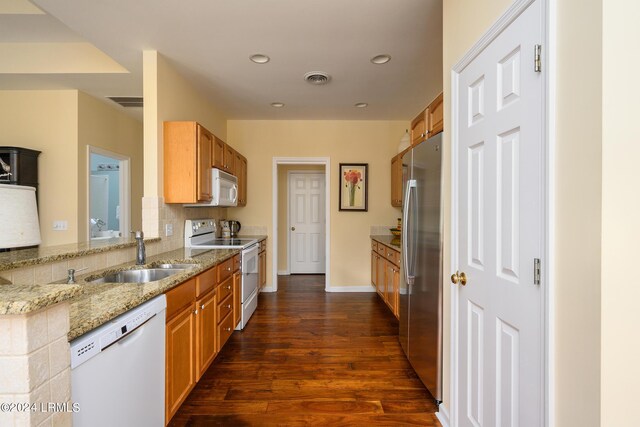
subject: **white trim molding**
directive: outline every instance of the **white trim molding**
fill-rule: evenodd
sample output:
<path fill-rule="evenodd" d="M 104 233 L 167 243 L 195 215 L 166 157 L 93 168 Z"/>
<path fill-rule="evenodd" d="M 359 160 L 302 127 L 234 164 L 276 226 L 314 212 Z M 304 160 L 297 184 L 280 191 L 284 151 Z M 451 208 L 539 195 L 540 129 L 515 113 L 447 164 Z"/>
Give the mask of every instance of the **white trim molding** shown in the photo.
<path fill-rule="evenodd" d="M 290 275 L 290 271 L 288 269 L 286 270 L 278 270 L 278 276 L 286 276 Z"/>
<path fill-rule="evenodd" d="M 458 236 L 457 232 L 458 202 L 458 136 L 457 127 L 459 122 L 457 115 L 460 73 L 535 1 L 540 1 L 542 9 L 543 67 L 543 125 L 545 130 L 543 143 L 544 155 L 543 173 L 544 179 L 544 244 L 542 258 L 542 273 L 545 284 L 545 294 L 543 298 L 543 319 L 544 323 L 543 352 L 544 367 L 543 392 L 543 418 L 545 426 L 553 427 L 555 410 L 553 402 L 554 392 L 554 367 L 552 355 L 555 350 L 552 339 L 555 333 L 553 312 L 554 304 L 553 292 L 554 284 L 551 272 L 553 271 L 554 223 L 554 194 L 555 178 L 553 166 L 555 161 L 552 148 L 555 144 L 555 49 L 554 42 L 556 37 L 555 26 L 556 22 L 555 13 L 556 0 L 516 0 L 451 70 L 451 129 L 451 262 L 449 274 L 453 274 L 458 268 Z M 458 344 L 459 333 L 457 320 L 459 311 L 458 303 L 459 289 L 455 285 L 451 289 L 450 314 L 450 377 L 449 410 L 441 403 L 437 415 L 443 426 L 456 426 L 460 423 L 457 418 L 458 410 Z"/>
<path fill-rule="evenodd" d="M 436 412 L 436 416 L 440 422 L 441 426 L 444 427 L 449 427 L 450 425 L 449 413 L 444 404 L 445 403 L 441 403 L 438 407 L 438 411 Z"/>
<path fill-rule="evenodd" d="M 262 292 L 273 292 L 277 291 L 278 274 L 278 175 L 278 165 L 324 165 L 325 169 L 325 291 L 328 291 L 330 280 L 330 216 L 330 181 L 331 161 L 329 157 L 273 157 L 272 170 L 272 251 L 272 283 L 264 288 Z"/>

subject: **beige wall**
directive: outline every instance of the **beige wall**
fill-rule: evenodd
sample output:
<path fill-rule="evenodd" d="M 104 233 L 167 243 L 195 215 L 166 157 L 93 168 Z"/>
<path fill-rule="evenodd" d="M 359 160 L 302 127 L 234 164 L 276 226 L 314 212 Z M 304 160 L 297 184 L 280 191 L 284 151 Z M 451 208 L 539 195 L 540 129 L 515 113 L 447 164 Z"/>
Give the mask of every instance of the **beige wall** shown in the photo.
<path fill-rule="evenodd" d="M 88 180 L 87 161 L 87 149 L 89 145 L 107 150 L 130 158 L 131 203 L 131 230 L 140 230 L 142 226 L 143 155 L 143 127 L 141 122 L 125 114 L 89 95 L 79 91 L 78 96 L 78 145 L 77 149 L 78 161 L 78 234 L 80 242 L 87 240 L 87 184 Z"/>
<path fill-rule="evenodd" d="M 42 244 L 46 246 L 76 242 L 78 238 L 78 195 L 75 189 L 78 178 L 77 162 L 78 118 L 77 90 L 55 91 L 33 91 L 0 91 L 0 145 L 25 147 L 41 151 L 38 162 L 39 182 L 39 209 Z M 53 231 L 53 220 L 68 220 L 68 231 Z"/>
<path fill-rule="evenodd" d="M 636 390 L 640 373 L 640 345 L 637 340 L 640 317 L 637 302 L 640 298 L 640 288 L 632 277 L 639 253 L 637 239 L 640 234 L 640 194 L 637 190 L 637 185 L 640 181 L 640 129 L 637 124 L 637 101 L 640 97 L 640 87 L 635 83 L 640 65 L 640 53 L 629 41 L 640 41 L 640 28 L 637 24 L 637 18 L 640 14 L 640 3 L 636 2 L 603 0 L 603 59 L 602 206 L 602 403 L 601 426 L 640 426 L 640 413 L 636 409 L 638 394 Z"/>
<path fill-rule="evenodd" d="M 405 121 L 243 121 L 229 120 L 228 125 L 228 142 L 248 158 L 248 202 L 246 208 L 229 208 L 229 215 L 248 225 L 267 226 L 269 237 L 273 236 L 272 223 L 272 169 L 273 157 L 330 157 L 332 167 L 329 171 L 331 188 L 330 203 L 331 273 L 331 286 L 370 286 L 369 268 L 362 268 L 369 265 L 369 234 L 371 225 L 394 224 L 400 210 L 390 206 L 390 159 L 395 154 L 399 141 L 408 125 Z M 340 162 L 369 163 L 369 207 L 367 213 L 338 211 L 338 170 Z M 272 261 L 269 253 L 267 282 L 271 286 L 272 276 Z"/>
<path fill-rule="evenodd" d="M 185 78 L 178 73 L 168 60 L 156 51 L 143 51 L 143 90 L 145 102 L 144 111 L 144 193 L 142 209 L 143 229 L 147 237 L 156 236 L 163 237 L 162 250 L 171 250 L 184 246 L 184 223 L 187 218 L 225 218 L 227 209 L 217 208 L 185 208 L 180 205 L 163 203 L 163 143 L 162 129 L 164 121 L 189 120 L 197 121 L 220 138 L 225 139 L 227 132 L 227 118 L 223 113 L 205 99 Z M 173 236 L 165 236 L 166 224 L 173 224 Z"/>
<path fill-rule="evenodd" d="M 324 173 L 325 166 L 321 165 L 278 165 L 278 230 L 278 271 L 288 271 L 288 243 L 287 239 L 288 235 L 287 225 L 288 175 L 289 171 L 314 171 Z"/>
<path fill-rule="evenodd" d="M 557 18 L 557 90 L 556 119 L 557 123 L 556 144 L 552 149 L 556 158 L 555 216 L 556 232 L 555 258 L 556 270 L 552 272 L 555 288 L 552 296 L 555 300 L 555 352 L 552 356 L 555 363 L 555 426 L 595 426 L 600 422 L 600 302 L 601 168 L 601 71 L 599 67 L 584 67 L 586 57 L 593 64 L 600 64 L 601 28 L 600 16 L 602 1 L 584 2 L 577 0 L 558 1 Z M 448 147 L 451 120 L 450 73 L 452 67 L 510 5 L 510 0 L 495 0 L 480 2 L 469 0 L 453 0 L 444 2 L 445 146 Z M 450 331 L 445 328 L 445 373 L 450 371 L 449 360 Z M 445 325 L 449 325 L 450 285 L 445 282 Z M 445 375 L 445 406 L 449 403 L 449 378 Z M 446 218 L 450 217 L 450 194 L 446 194 Z M 449 249 L 445 248 L 446 259 L 445 272 L 450 271 Z M 448 220 L 445 227 L 445 242 L 450 240 L 450 224 Z M 450 150 L 445 150 L 445 164 L 450 164 Z"/>
<path fill-rule="evenodd" d="M 144 192 L 145 196 L 162 196 L 163 188 L 162 178 L 163 174 L 162 126 L 164 121 L 196 121 L 225 141 L 227 132 L 227 119 L 225 115 L 201 95 L 186 79 L 177 72 L 168 59 L 163 56 L 156 51 L 144 51 L 143 56 L 144 67 L 143 78 L 145 105 L 144 109 L 145 173 L 145 183 Z"/>

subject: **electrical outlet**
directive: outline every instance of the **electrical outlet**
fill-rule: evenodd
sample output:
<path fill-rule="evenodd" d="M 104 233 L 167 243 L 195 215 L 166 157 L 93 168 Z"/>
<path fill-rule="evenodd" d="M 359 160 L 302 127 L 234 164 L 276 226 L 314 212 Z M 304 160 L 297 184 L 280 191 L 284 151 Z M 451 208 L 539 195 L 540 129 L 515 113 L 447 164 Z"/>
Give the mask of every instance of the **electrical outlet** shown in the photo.
<path fill-rule="evenodd" d="M 165 226 L 165 235 L 168 236 L 172 236 L 173 234 L 173 224 L 169 223 L 168 222 Z"/>
<path fill-rule="evenodd" d="M 53 222 L 53 230 L 58 231 L 63 231 L 68 229 L 68 221 L 64 220 L 57 220 Z"/>

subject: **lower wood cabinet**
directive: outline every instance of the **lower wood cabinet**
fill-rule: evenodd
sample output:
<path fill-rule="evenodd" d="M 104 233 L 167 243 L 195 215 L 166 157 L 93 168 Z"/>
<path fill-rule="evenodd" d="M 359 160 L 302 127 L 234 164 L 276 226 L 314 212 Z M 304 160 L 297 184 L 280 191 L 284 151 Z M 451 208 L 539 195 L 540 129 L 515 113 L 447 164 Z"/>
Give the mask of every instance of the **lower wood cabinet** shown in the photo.
<path fill-rule="evenodd" d="M 371 264 L 371 281 L 378 294 L 387 305 L 395 316 L 399 319 L 399 292 L 400 270 L 399 266 L 400 262 L 400 252 L 381 243 L 372 240 Z"/>
<path fill-rule="evenodd" d="M 197 358 L 197 380 L 199 380 L 214 359 L 218 352 L 219 347 L 217 343 L 216 329 L 218 321 L 216 308 L 217 304 L 217 291 L 213 291 L 196 301 L 195 315 L 197 319 L 196 324 L 196 334 L 197 338 L 196 342 Z"/>
<path fill-rule="evenodd" d="M 233 295 L 233 300 L 234 328 L 238 325 L 241 319 L 242 302 L 241 281 L 242 276 L 242 272 L 236 271 L 233 275 L 233 286 L 234 290 Z"/>
<path fill-rule="evenodd" d="M 196 321 L 192 306 L 188 306 L 176 314 L 166 325 L 166 382 L 165 401 L 166 405 L 165 418 L 167 423 L 178 409 L 196 383 L 195 354 L 195 347 Z"/>
<path fill-rule="evenodd" d="M 213 361 L 234 330 L 239 310 L 234 303 L 240 292 L 239 286 L 234 286 L 240 277 L 239 266 L 239 254 L 220 264 L 177 286 L 166 293 L 167 303 L 166 344 L 165 422 L 168 424 L 183 402 Z"/>

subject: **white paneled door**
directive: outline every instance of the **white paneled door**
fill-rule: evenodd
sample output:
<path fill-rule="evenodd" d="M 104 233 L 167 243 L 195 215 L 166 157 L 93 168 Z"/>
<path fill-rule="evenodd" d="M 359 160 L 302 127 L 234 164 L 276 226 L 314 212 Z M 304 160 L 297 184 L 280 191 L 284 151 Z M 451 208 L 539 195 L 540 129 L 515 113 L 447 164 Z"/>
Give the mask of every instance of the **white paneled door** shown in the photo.
<path fill-rule="evenodd" d="M 543 142 L 544 134 L 542 73 L 534 70 L 534 48 L 542 42 L 542 12 L 539 0 L 528 7 L 474 59 L 460 73 L 457 80 L 456 134 L 457 162 L 457 260 L 453 264 L 459 270 L 451 277 L 458 287 L 458 340 L 457 425 L 462 426 L 542 426 L 543 422 L 544 357 L 543 285 L 537 278 L 535 264 L 542 256 L 544 197 Z"/>
<path fill-rule="evenodd" d="M 325 175 L 321 173 L 293 173 L 289 173 L 289 217 L 290 249 L 290 274 L 325 274 Z"/>

